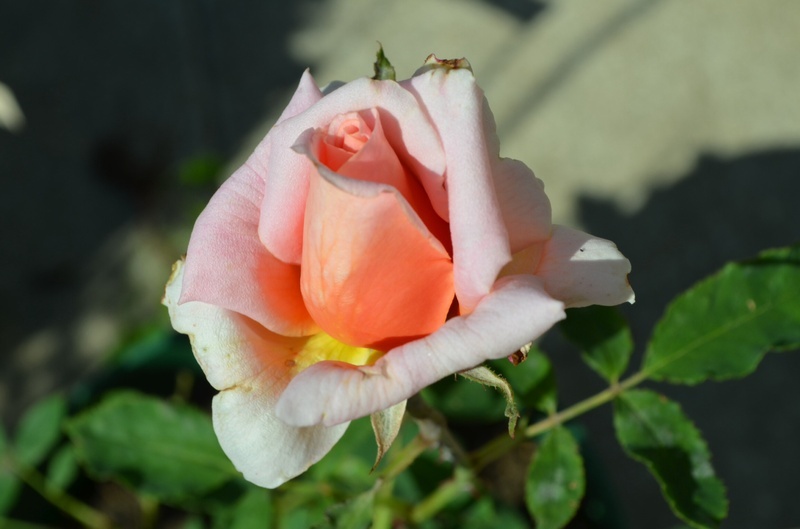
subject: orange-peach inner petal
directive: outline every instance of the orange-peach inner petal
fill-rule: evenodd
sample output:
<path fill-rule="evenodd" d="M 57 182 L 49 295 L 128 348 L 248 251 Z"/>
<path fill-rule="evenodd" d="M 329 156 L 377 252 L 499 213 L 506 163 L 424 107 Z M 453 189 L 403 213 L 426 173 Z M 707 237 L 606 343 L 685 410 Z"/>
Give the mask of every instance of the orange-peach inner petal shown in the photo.
<path fill-rule="evenodd" d="M 339 174 L 358 180 L 387 184 L 395 188 L 408 202 L 429 230 L 445 247 L 450 253 L 451 249 L 449 226 L 435 211 L 421 183 L 410 174 L 403 165 L 385 136 L 379 112 L 375 109 L 358 113 L 350 113 L 339 116 L 330 126 L 326 135 L 319 131 L 315 140 L 318 144 L 315 149 L 322 164 Z"/>
<path fill-rule="evenodd" d="M 303 255 L 301 270 L 301 288 L 306 305 L 315 322 L 327 333 L 345 344 L 385 351 L 394 346 L 432 333 L 444 323 L 454 295 L 451 257 L 443 246 L 414 214 L 399 194 L 386 190 L 378 192 L 368 184 L 339 177 L 331 179 L 316 173 L 311 179 L 306 212 Z"/>

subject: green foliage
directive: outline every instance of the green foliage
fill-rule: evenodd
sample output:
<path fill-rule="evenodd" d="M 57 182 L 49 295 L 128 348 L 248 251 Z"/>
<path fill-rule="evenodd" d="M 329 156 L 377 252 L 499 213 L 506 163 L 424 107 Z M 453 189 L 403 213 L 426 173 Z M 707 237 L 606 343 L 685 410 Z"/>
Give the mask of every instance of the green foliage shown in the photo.
<path fill-rule="evenodd" d="M 534 457 L 528 473 L 525 492 L 526 505 L 537 523 L 537 529 L 558 529 L 564 527 L 574 516 L 579 506 L 585 490 L 585 478 L 583 464 L 578 445 L 570 431 L 559 425 L 547 434 Z"/>
<path fill-rule="evenodd" d="M 720 380 L 745 376 L 754 370 L 765 353 L 774 349 L 787 349 L 800 346 L 800 245 L 765 252 L 752 261 L 728 264 L 717 274 L 703 281 L 674 300 L 656 327 L 644 360 L 643 370 L 653 378 L 677 383 L 694 384 L 710 379 Z"/>
<path fill-rule="evenodd" d="M 329 521 L 320 527 L 328 527 L 340 529 L 367 529 L 370 525 L 372 519 L 374 500 L 375 502 L 375 489 L 372 489 L 358 495 L 346 502 L 336 506 L 328 511 Z"/>
<path fill-rule="evenodd" d="M 220 510 L 214 517 L 213 529 L 270 529 L 274 527 L 273 520 L 275 516 L 271 495 L 267 490 L 252 486 L 229 508 Z"/>
<path fill-rule="evenodd" d="M 66 414 L 66 401 L 60 395 L 54 395 L 39 402 L 26 412 L 21 421 L 16 433 L 14 445 L 14 456 L 20 463 L 30 466 L 35 466 L 42 462 L 58 441 L 61 436 L 61 424 Z"/>
<path fill-rule="evenodd" d="M 218 156 L 211 154 L 205 154 L 196 156 L 185 161 L 179 168 L 179 180 L 183 183 L 190 186 L 211 186 L 215 184 L 217 179 L 224 167 L 224 161 Z"/>
<path fill-rule="evenodd" d="M 330 527 L 330 518 L 326 513 L 334 504 L 329 497 L 324 497 L 319 494 L 324 487 L 320 484 L 313 487 L 305 487 L 306 490 L 298 494 L 299 490 L 292 488 L 292 494 L 284 495 L 280 511 L 277 520 L 277 529 L 301 529 Z"/>
<path fill-rule="evenodd" d="M 171 370 L 188 369 L 199 374 L 202 373 L 192 353 L 189 342 L 173 331 L 158 325 L 157 327 L 140 329 L 120 346 L 112 355 L 111 361 L 115 371 L 129 372 L 144 369 L 158 369 Z"/>
<path fill-rule="evenodd" d="M 525 360 L 516 365 L 505 359 L 497 361 L 492 364 L 509 382 L 514 389 L 518 401 L 526 408 L 540 411 L 547 414 L 555 412 L 557 404 L 556 395 L 556 382 L 554 372 L 551 364 L 545 353 L 534 347 L 530 347 Z"/>
<path fill-rule="evenodd" d="M 500 392 L 490 390 L 483 384 L 468 383 L 455 377 L 445 379 L 423 390 L 422 394 L 430 405 L 443 413 L 449 420 L 462 423 L 499 422 L 514 415 L 516 406 L 508 406 L 517 401 L 524 410 L 536 410 L 546 413 L 553 413 L 556 408 L 556 384 L 552 366 L 544 353 L 535 348 L 531 348 L 525 360 L 515 365 L 505 358 L 488 363 L 490 369 L 496 372 L 509 383 L 507 388 L 499 388 Z M 508 393 L 513 387 L 514 400 L 508 401 Z"/>
<path fill-rule="evenodd" d="M 504 414 L 508 419 L 508 430 L 511 437 L 515 435 L 517 421 L 520 415 L 515 402 L 513 390 L 507 381 L 502 377 L 495 373 L 485 366 L 479 366 L 459 373 L 460 376 L 477 383 L 497 389 L 503 396 L 506 402 Z"/>
<path fill-rule="evenodd" d="M 374 462 L 371 458 L 375 453 L 375 442 L 373 430 L 369 418 L 362 418 L 351 423 L 343 437 L 321 461 L 311 467 L 302 479 L 318 483 L 325 483 L 329 486 L 348 493 L 364 491 L 374 484 L 374 477 L 370 474 Z M 313 492 L 318 495 L 318 491 Z"/>
<path fill-rule="evenodd" d="M 189 516 L 182 526 L 182 529 L 205 529 L 205 525 L 202 518 L 198 516 Z"/>
<path fill-rule="evenodd" d="M 78 472 L 78 463 L 73 445 L 64 445 L 59 448 L 48 462 L 46 478 L 49 486 L 58 489 L 66 489 L 74 480 L 77 476 Z"/>
<path fill-rule="evenodd" d="M 683 413 L 678 405 L 652 391 L 632 390 L 621 394 L 615 403 L 614 424 L 619 441 L 629 455 L 645 464 L 660 484 L 664 495 L 675 514 L 694 527 L 703 528 L 717 527 L 727 513 L 727 502 L 723 484 L 715 475 L 710 460 L 710 453 L 699 431 Z"/>
<path fill-rule="evenodd" d="M 113 478 L 125 483 L 140 492 L 152 495 L 165 502 L 178 502 L 184 498 L 202 494 L 210 491 L 238 474 L 219 447 L 208 416 L 186 405 L 170 403 L 134 392 L 124 391 L 110 394 L 98 405 L 67 422 L 67 432 L 75 447 L 79 459 L 86 464 L 90 472 L 100 479 Z"/>
<path fill-rule="evenodd" d="M 529 523 L 519 512 L 503 506 L 495 504 L 490 497 L 484 496 L 476 501 L 466 509 L 463 518 L 461 529 L 484 529 L 489 528 L 518 529 L 529 529 Z"/>
<path fill-rule="evenodd" d="M 610 383 L 617 382 L 626 369 L 633 350 L 633 341 L 630 330 L 625 320 L 614 307 L 591 306 L 578 309 L 571 309 L 567 311 L 567 319 L 561 322 L 560 327 L 565 336 L 581 350 L 584 361 L 593 369 Z"/>
<path fill-rule="evenodd" d="M 5 470 L 0 470 L 0 516 L 8 512 L 14 504 L 19 493 L 20 487 L 20 483 L 17 477 L 11 473 Z"/>
<path fill-rule="evenodd" d="M 434 408 L 443 413 L 449 421 L 456 423 L 481 423 L 498 422 L 504 420 L 505 401 L 499 393 L 479 384 L 475 384 L 465 380 L 454 377 L 448 377 L 425 389 L 421 392 L 426 401 Z"/>
<path fill-rule="evenodd" d="M 0 424 L 0 516 L 8 512 L 15 501 L 19 491 L 20 483 L 17 477 L 12 471 L 11 464 L 11 451 L 2 424 Z"/>
<path fill-rule="evenodd" d="M 650 378 L 686 383 L 743 376 L 754 369 L 767 350 L 787 350 L 800 345 L 800 246 L 764 252 L 754 260 L 732 264 L 675 299 L 655 331 L 645 357 L 643 371 L 623 380 L 633 348 L 630 330 L 615 309 L 596 307 L 570 310 L 561 327 L 566 337 L 580 348 L 587 364 L 611 384 L 610 388 L 556 413 L 556 383 L 552 365 L 542 352 L 533 347 L 518 366 L 504 359 L 462 374 L 476 385 L 452 376 L 423 391 L 426 401 L 446 416 L 442 439 L 416 437 L 419 425 L 402 419 L 402 407 L 367 418 L 354 421 L 340 442 L 320 462 L 276 491 L 266 491 L 244 481 L 219 448 L 208 415 L 191 407 L 128 391 L 109 393 L 97 404 L 65 423 L 71 444 L 58 446 L 66 410 L 65 400 L 57 396 L 39 403 L 24 416 L 13 442 L 7 442 L 0 429 L 0 524 L 18 496 L 22 478 L 56 506 L 77 476 L 79 460 L 94 479 L 114 479 L 134 489 L 146 503 L 164 502 L 187 512 L 184 528 L 287 529 L 339 527 L 353 529 L 407 523 L 421 529 L 501 527 L 515 529 L 529 526 L 528 513 L 505 506 L 480 490 L 478 472 L 518 447 L 520 456 L 512 463 L 525 480 L 525 502 L 539 529 L 561 529 L 576 515 L 587 486 L 579 444 L 563 424 L 594 408 L 615 399 L 614 425 L 622 448 L 652 471 L 675 515 L 696 528 L 716 528 L 728 512 L 724 487 L 711 467 L 709 451 L 700 434 L 676 404 L 652 392 L 629 389 Z M 175 386 L 175 373 L 200 373 L 185 339 L 166 329 L 152 327 L 134 337 L 111 358 L 111 372 L 71 394 L 70 405 L 79 407 L 129 380 L 147 379 L 152 390 L 155 372 L 168 392 Z M 489 439 L 505 414 L 513 418 L 520 414 L 524 426 L 513 440 L 506 436 Z M 486 443 L 464 458 L 448 459 L 458 441 L 480 439 Z M 526 445 L 520 445 L 523 430 L 528 438 L 545 433 L 525 475 Z M 374 426 L 382 457 L 396 436 L 399 447 L 386 455 L 387 462 L 371 474 L 375 449 Z M 71 515 L 79 519 L 104 519 L 89 506 L 73 505 Z M 480 481 L 493 492 L 500 480 Z M 514 481 L 503 466 L 503 487 Z M 543 421 L 528 420 L 541 412 L 549 416 Z"/>

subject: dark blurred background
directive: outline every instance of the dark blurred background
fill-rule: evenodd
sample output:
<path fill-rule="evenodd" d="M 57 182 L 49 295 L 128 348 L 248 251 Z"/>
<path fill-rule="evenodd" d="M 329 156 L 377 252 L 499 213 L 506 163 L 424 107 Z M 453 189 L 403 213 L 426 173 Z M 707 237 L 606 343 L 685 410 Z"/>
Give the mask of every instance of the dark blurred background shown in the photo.
<path fill-rule="evenodd" d="M 32 401 L 49 392 L 68 389 L 93 374 L 121 343 L 145 326 L 166 322 L 159 301 L 170 264 L 184 251 L 193 219 L 219 182 L 248 153 L 277 117 L 306 66 L 321 84 L 368 75 L 379 39 L 402 77 L 410 76 L 428 54 L 469 59 L 495 113 L 504 154 L 527 162 L 545 182 L 557 222 L 579 226 L 616 242 L 632 262 L 637 304 L 622 309 L 633 325 L 639 352 L 668 300 L 729 260 L 750 257 L 762 249 L 800 241 L 800 67 L 797 63 L 799 4 L 791 0 L 760 2 L 733 0 L 719 6 L 660 0 L 625 0 L 567 4 L 521 0 L 364 0 L 236 1 L 0 0 L 0 282 L 0 412 L 8 427 Z M 769 355 L 755 374 L 745 380 L 687 388 L 658 387 L 678 400 L 706 435 L 732 500 L 728 529 L 779 529 L 800 526 L 800 458 L 794 449 L 800 436 L 800 355 Z M 676 525 L 652 479 L 615 446 L 608 408 L 589 414 L 583 422 L 631 528 L 667 529 Z M 564 405 L 600 389 L 600 383 L 555 332 L 542 343 L 555 362 Z"/>

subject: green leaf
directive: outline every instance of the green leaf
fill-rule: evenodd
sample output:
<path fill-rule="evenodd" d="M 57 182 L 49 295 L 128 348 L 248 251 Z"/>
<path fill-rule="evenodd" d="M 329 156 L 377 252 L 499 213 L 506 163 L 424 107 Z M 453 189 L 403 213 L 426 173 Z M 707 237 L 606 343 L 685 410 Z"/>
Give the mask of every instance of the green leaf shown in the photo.
<path fill-rule="evenodd" d="M 718 527 L 728 511 L 724 485 L 715 475 L 711 464 L 709 450 L 699 431 L 683 413 L 677 404 L 654 392 L 645 390 L 631 390 L 621 394 L 615 402 L 614 423 L 617 436 L 622 446 L 631 457 L 645 464 L 660 484 L 664 495 L 675 514 L 693 527 L 708 528 Z"/>
<path fill-rule="evenodd" d="M 20 483 L 18 478 L 12 471 L 12 456 L 3 426 L 0 423 L 0 516 L 8 512 L 16 500 L 20 487 Z"/>
<path fill-rule="evenodd" d="M 585 490 L 585 478 L 583 464 L 578 445 L 570 431 L 563 426 L 559 426 L 549 432 L 535 454 L 527 477 L 525 493 L 526 504 L 537 525 L 537 529 L 558 529 L 564 527 L 574 516 L 577 511 Z"/>
<path fill-rule="evenodd" d="M 379 49 L 376 55 L 376 60 L 374 64 L 374 73 L 373 80 L 396 80 L 396 73 L 394 68 L 385 55 L 382 47 L 379 43 Z"/>
<path fill-rule="evenodd" d="M 644 360 L 643 370 L 652 378 L 676 383 L 695 384 L 708 379 L 720 380 L 745 376 L 755 370 L 763 355 L 770 350 L 788 349 L 800 346 L 800 245 L 768 251 L 751 261 L 728 264 L 717 274 L 703 281 L 674 300 L 656 327 Z"/>
<path fill-rule="evenodd" d="M 332 527 L 339 529 L 368 529 L 372 518 L 373 508 L 375 498 L 376 490 L 375 488 L 358 495 L 346 503 L 335 506 L 329 510 L 328 514 L 331 518 Z"/>
<path fill-rule="evenodd" d="M 307 496 L 302 502 L 298 502 L 293 508 L 282 510 L 277 517 L 278 529 L 301 529 L 331 527 L 325 513 L 327 509 L 331 507 L 330 500 L 326 498 L 318 498 Z M 316 486 L 318 493 L 321 488 L 319 484 Z"/>
<path fill-rule="evenodd" d="M 438 410 L 454 423 L 484 423 L 500 421 L 504 420 L 505 402 L 498 392 L 490 390 L 483 386 L 453 377 L 448 377 L 422 390 L 422 394 L 430 406 Z"/>
<path fill-rule="evenodd" d="M 517 398 L 523 405 L 548 414 L 555 413 L 557 405 L 556 392 L 556 382 L 552 366 L 546 355 L 535 347 L 529 347 L 525 356 L 525 360 L 515 365 L 507 360 L 499 360 L 491 364 L 508 380 L 514 390 Z"/>
<path fill-rule="evenodd" d="M 126 340 L 112 355 L 110 362 L 113 370 L 120 372 L 131 372 L 146 369 L 173 371 L 188 369 L 199 374 L 203 374 L 194 358 L 188 341 L 183 339 L 169 327 L 159 325 L 139 329 L 130 336 Z"/>
<path fill-rule="evenodd" d="M 184 523 L 181 529 L 205 529 L 206 526 L 201 517 L 197 516 L 189 516 Z"/>
<path fill-rule="evenodd" d="M 371 469 L 374 461 L 370 458 L 375 446 L 375 439 L 370 420 L 365 417 L 352 422 L 342 438 L 331 450 L 328 454 L 306 472 L 300 480 L 321 483 L 347 491 L 361 491 L 374 484 L 374 477 L 370 475 Z M 319 490 L 314 490 L 315 496 L 319 496 Z"/>
<path fill-rule="evenodd" d="M 505 529 L 529 529 L 529 522 L 523 517 L 523 513 L 519 511 L 511 509 L 502 505 L 497 505 L 493 502 L 491 497 L 483 496 L 469 506 L 464 515 L 460 527 L 462 529 L 483 529 L 497 527 Z"/>
<path fill-rule="evenodd" d="M 78 463 L 73 445 L 64 445 L 55 453 L 48 463 L 46 476 L 48 485 L 56 489 L 64 490 L 73 482 L 77 475 L 78 471 Z"/>
<path fill-rule="evenodd" d="M 459 373 L 459 375 L 471 381 L 487 386 L 495 388 L 501 392 L 506 402 L 504 414 L 508 419 L 508 429 L 509 435 L 513 438 L 515 435 L 517 421 L 520 415 L 515 402 L 513 390 L 507 381 L 502 377 L 495 373 L 485 366 L 479 366 Z"/>
<path fill-rule="evenodd" d="M 170 403 L 134 392 L 124 391 L 109 395 L 100 404 L 69 421 L 67 425 L 67 432 L 75 446 L 78 457 L 94 475 L 101 479 L 115 478 L 142 493 L 150 494 L 166 502 L 173 502 L 210 491 L 238 474 L 220 448 L 207 415 L 186 405 Z"/>
<path fill-rule="evenodd" d="M 252 487 L 234 504 L 232 508 L 219 511 L 214 517 L 213 529 L 269 529 L 274 526 L 273 519 L 275 515 L 270 493 L 264 489 Z"/>
<path fill-rule="evenodd" d="M 592 306 L 578 309 L 571 309 L 567 311 L 567 319 L 561 322 L 560 327 L 566 338 L 581 349 L 584 361 L 594 370 L 604 378 L 611 383 L 617 382 L 627 367 L 633 348 L 633 341 L 631 333 L 626 321 L 614 307 Z"/>
<path fill-rule="evenodd" d="M 35 466 L 42 462 L 61 437 L 61 423 L 66 414 L 66 401 L 59 395 L 54 395 L 39 402 L 24 415 L 17 430 L 14 445 L 14 453 L 17 460 L 24 465 Z"/>
<path fill-rule="evenodd" d="M 21 485 L 19 480 L 14 474 L 0 469 L 0 516 L 8 513 L 16 501 Z"/>
<path fill-rule="evenodd" d="M 0 516 L 10 511 L 16 500 L 20 489 L 20 482 L 16 475 L 11 472 L 3 458 L 0 454 Z"/>
<path fill-rule="evenodd" d="M 220 157 L 214 154 L 201 154 L 188 159 L 183 162 L 179 168 L 179 180 L 186 185 L 195 186 L 211 186 L 215 184 L 217 179 L 224 167 L 224 160 Z"/>

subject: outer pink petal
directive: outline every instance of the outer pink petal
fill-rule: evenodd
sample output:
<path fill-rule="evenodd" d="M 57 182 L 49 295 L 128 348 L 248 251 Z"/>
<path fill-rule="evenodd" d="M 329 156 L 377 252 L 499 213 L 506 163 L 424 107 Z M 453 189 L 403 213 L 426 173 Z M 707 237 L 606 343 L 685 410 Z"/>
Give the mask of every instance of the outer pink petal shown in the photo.
<path fill-rule="evenodd" d="M 503 358 L 538 337 L 559 320 L 565 317 L 562 303 L 551 298 L 545 291 L 539 280 L 532 276 L 521 275 L 506 277 L 498 281 L 493 292 L 486 296 L 469 315 L 453 318 L 432 335 L 393 349 L 372 366 L 356 366 L 335 362 L 320 362 L 308 368 L 293 379 L 280 398 L 276 410 L 278 416 L 286 422 L 297 426 L 334 425 L 387 408 L 409 397 L 422 388 L 450 374 L 473 367 L 485 360 Z"/>
<path fill-rule="evenodd" d="M 634 303 L 635 296 L 626 276 L 631 270 L 630 262 L 622 255 L 611 241 L 594 237 L 586 233 L 561 226 L 555 226 L 551 238 L 544 245 L 536 275 L 541 278 L 548 292 L 554 297 L 563 301 L 568 308 L 588 306 L 593 304 L 611 306 L 625 302 Z"/>
<path fill-rule="evenodd" d="M 510 249 L 513 254 L 535 243 L 542 242 L 549 238 L 552 230 L 550 201 L 545 193 L 543 184 L 524 163 L 511 159 L 499 159 L 493 166 L 496 193 L 502 216 L 509 238 Z"/>
<path fill-rule="evenodd" d="M 276 125 L 301 113 L 306 110 L 322 98 L 322 93 L 307 68 L 302 75 L 297 88 L 291 99 L 277 120 Z M 270 147 L 272 139 L 270 133 L 259 143 L 255 150 L 254 155 L 250 157 L 249 163 L 259 174 L 263 179 L 266 174 L 269 157 Z"/>
<path fill-rule="evenodd" d="M 267 190 L 261 210 L 259 229 L 260 238 L 271 252 L 285 262 L 299 264 L 302 256 L 303 221 L 310 173 L 314 168 L 309 160 L 291 149 L 301 134 L 309 129 L 325 127 L 340 113 L 378 108 L 386 137 L 401 160 L 422 183 L 436 212 L 443 218 L 447 219 L 447 198 L 442 184 L 445 165 L 440 142 L 435 130 L 413 96 L 394 82 L 359 79 L 338 88 L 304 112 L 275 126 L 270 133 L 270 154 L 267 166 Z"/>
<path fill-rule="evenodd" d="M 182 301 L 202 301 L 246 315 L 273 331 L 287 335 L 302 335 L 314 332 L 316 327 L 304 306 L 299 288 L 299 267 L 285 264 L 268 252 L 258 238 L 259 207 L 263 201 L 265 166 L 269 156 L 270 135 L 268 135 L 245 164 L 226 181 L 214 196 L 195 224 L 187 253 L 187 271 Z M 279 119 L 279 123 L 300 113 L 320 100 L 322 96 L 310 73 L 306 69 L 295 93 Z"/>
<path fill-rule="evenodd" d="M 317 328 L 306 309 L 300 291 L 300 271 L 298 266 L 283 263 L 269 253 L 258 238 L 257 229 L 264 182 L 250 167 L 248 162 L 231 176 L 216 193 L 198 219 L 192 232 L 186 259 L 186 277 L 181 302 L 200 301 L 246 315 L 272 331 L 282 334 L 295 336 L 313 333 Z"/>
<path fill-rule="evenodd" d="M 221 447 L 244 477 L 257 485 L 273 488 L 300 474 L 327 453 L 343 434 L 347 426 L 299 428 L 287 425 L 275 416 L 275 404 L 291 376 L 289 361 L 306 340 L 300 338 L 288 338 L 271 333 L 254 322 L 232 312 L 201 302 L 178 303 L 186 268 L 178 261 L 166 290 L 164 301 L 176 331 L 189 335 L 195 355 L 211 384 L 222 392 L 213 399 L 213 422 Z"/>
<path fill-rule="evenodd" d="M 448 193 L 456 291 L 462 313 L 471 311 L 491 289 L 501 269 L 511 259 L 508 237 L 493 183 L 492 163 L 495 155 L 487 145 L 486 126 L 483 115 L 484 97 L 471 72 L 465 69 L 433 68 L 409 80 L 405 86 L 414 92 L 428 112 L 442 139 L 447 164 L 446 185 Z"/>
<path fill-rule="evenodd" d="M 312 177 L 306 214 L 301 284 L 305 302 L 316 323 L 326 332 L 338 340 L 353 346 L 363 346 L 383 350 L 433 332 L 443 324 L 453 300 L 452 262 L 445 248 L 430 232 L 396 189 L 385 184 L 345 178 L 318 165 L 319 173 Z"/>
<path fill-rule="evenodd" d="M 307 68 L 303 73 L 297 88 L 292 98 L 276 122 L 278 124 L 303 112 L 323 98 L 322 94 L 309 70 Z"/>

